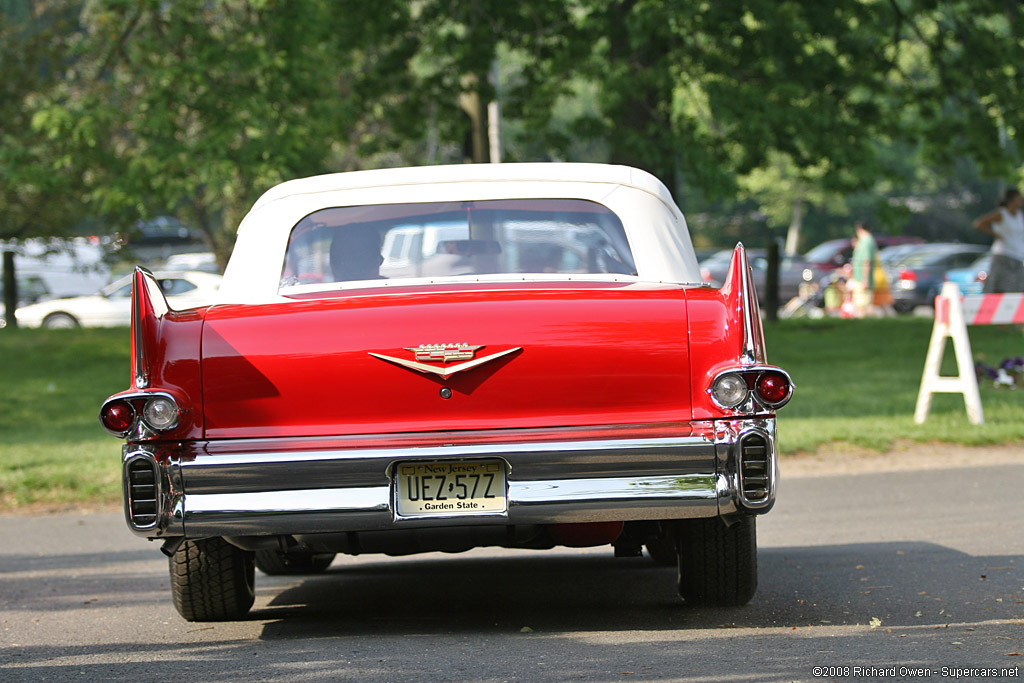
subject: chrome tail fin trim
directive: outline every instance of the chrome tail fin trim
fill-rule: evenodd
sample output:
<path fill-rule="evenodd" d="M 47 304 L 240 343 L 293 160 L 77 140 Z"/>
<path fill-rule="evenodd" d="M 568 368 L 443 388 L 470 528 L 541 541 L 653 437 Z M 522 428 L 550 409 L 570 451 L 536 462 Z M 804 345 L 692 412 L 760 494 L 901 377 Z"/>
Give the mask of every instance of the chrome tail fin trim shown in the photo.
<path fill-rule="evenodd" d="M 149 360 L 149 345 L 154 342 L 156 321 L 164 316 L 170 309 L 159 283 L 148 269 L 137 266 L 133 275 L 131 332 L 133 382 L 136 389 L 145 389 L 150 385 L 151 371 Z"/>

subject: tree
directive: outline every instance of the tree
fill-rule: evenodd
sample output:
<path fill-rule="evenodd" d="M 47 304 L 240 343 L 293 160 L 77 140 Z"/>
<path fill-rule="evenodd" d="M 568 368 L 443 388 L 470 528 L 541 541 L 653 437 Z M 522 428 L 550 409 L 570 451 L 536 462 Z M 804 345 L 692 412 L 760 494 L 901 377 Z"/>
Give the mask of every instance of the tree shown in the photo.
<path fill-rule="evenodd" d="M 58 82 L 40 88 L 28 119 L 63 151 L 59 163 L 80 160 L 92 211 L 125 226 L 144 216 L 171 211 L 203 230 L 223 263 L 239 221 L 258 194 L 282 179 L 330 171 L 463 160 L 472 120 L 459 106 L 460 98 L 486 103 L 496 94 L 489 75 L 497 59 L 502 75 L 502 104 L 512 135 L 511 160 L 558 159 L 626 163 L 650 170 L 684 196 L 752 198 L 775 222 L 797 226 L 793 208 L 835 208 L 837 198 L 908 180 L 906 167 L 891 163 L 889 149 L 908 149 L 937 170 L 965 155 L 976 160 L 986 174 L 1009 176 L 1018 162 L 1015 141 L 1021 122 L 1021 5 L 1000 0 L 745 0 L 693 3 L 676 0 L 537 0 L 527 3 L 433 0 L 309 0 L 299 3 L 276 0 L 86 0 L 81 30 L 56 43 L 75 45 Z M 477 139 L 485 120 L 477 115 Z"/>
<path fill-rule="evenodd" d="M 904 96 L 903 123 L 919 131 L 926 159 L 949 168 L 959 157 L 973 159 L 990 178 L 1020 178 L 1020 160 L 1015 141 L 1024 124 L 1024 88 L 1020 66 L 1024 63 L 1024 4 L 1005 0 L 929 0 L 918 2 L 907 0 L 887 0 L 895 36 L 890 46 L 892 73 Z"/>
<path fill-rule="evenodd" d="M 1020 35 L 1022 4 L 997 0 L 842 0 L 826 3 L 809 0 L 738 0 L 734 2 L 686 3 L 671 0 L 575 0 L 569 13 L 574 22 L 546 70 L 593 82 L 598 89 L 599 114 L 578 118 L 575 132 L 608 141 L 608 160 L 645 167 L 687 194 L 697 193 L 709 198 L 752 196 L 772 216 L 782 204 L 791 216 L 813 196 L 834 204 L 839 197 L 872 189 L 880 181 L 906 180 L 905 169 L 889 164 L 888 150 L 896 146 L 919 153 L 919 164 L 945 173 L 960 157 L 974 159 L 989 176 L 1014 177 L 1019 161 L 1014 144 L 1024 105 L 1019 66 L 1024 60 Z"/>
<path fill-rule="evenodd" d="M 106 167 L 95 169 L 104 181 L 93 184 L 93 203 L 102 214 L 121 216 L 122 221 L 159 212 L 175 212 L 203 231 L 222 263 L 232 247 L 234 228 L 262 190 L 292 175 L 322 172 L 339 130 L 350 120 L 340 95 L 342 67 L 337 62 L 325 4 L 187 0 L 171 3 L 148 0 L 136 3 L 100 1 L 89 3 L 83 13 L 84 32 L 77 46 L 84 93 L 52 101 L 52 121 L 73 120 L 83 139 L 100 138 L 107 154 Z"/>
<path fill-rule="evenodd" d="M 64 78 L 69 67 L 68 40 L 74 33 L 76 17 L 74 3 L 56 0 L 49 2 L 6 2 L 0 17 L 0 84 L 0 241 L 3 246 L 3 273 L 5 322 L 14 327 L 18 295 L 14 259 L 17 241 L 29 238 L 67 235 L 84 215 L 84 185 L 72 155 L 70 141 L 57 133 L 56 127 L 44 125 L 43 106 L 49 94 Z"/>
<path fill-rule="evenodd" d="M 826 206 L 836 212 L 845 212 L 845 203 L 841 194 L 827 192 L 820 181 L 823 171 L 821 167 L 797 169 L 789 156 L 776 152 L 770 155 L 770 163 L 758 168 L 739 178 L 740 187 L 745 194 L 758 202 L 771 227 L 786 226 L 785 254 L 794 254 L 799 251 L 801 230 L 808 205 Z"/>

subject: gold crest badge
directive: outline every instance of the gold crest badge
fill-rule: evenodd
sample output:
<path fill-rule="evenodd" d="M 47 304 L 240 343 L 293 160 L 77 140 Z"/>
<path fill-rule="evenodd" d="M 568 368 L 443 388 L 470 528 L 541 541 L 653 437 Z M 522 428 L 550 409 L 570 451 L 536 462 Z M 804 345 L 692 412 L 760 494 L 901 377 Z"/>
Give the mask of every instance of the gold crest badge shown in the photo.
<path fill-rule="evenodd" d="M 413 353 L 415 359 L 401 358 L 372 352 L 368 355 L 423 374 L 434 374 L 446 378 L 456 373 L 478 367 L 486 363 L 522 350 L 522 347 L 516 347 L 478 358 L 474 354 L 485 346 L 462 343 L 454 344 L 425 344 L 415 347 L 406 347 L 405 350 Z M 463 361 L 453 365 L 446 364 L 457 361 Z M 427 363 L 441 363 L 440 366 Z"/>
<path fill-rule="evenodd" d="M 476 351 L 484 347 L 480 345 L 475 346 L 464 343 L 458 344 L 422 344 L 417 347 L 405 349 L 414 353 L 415 360 L 423 362 L 440 362 L 445 363 L 464 360 L 471 360 L 474 356 Z"/>

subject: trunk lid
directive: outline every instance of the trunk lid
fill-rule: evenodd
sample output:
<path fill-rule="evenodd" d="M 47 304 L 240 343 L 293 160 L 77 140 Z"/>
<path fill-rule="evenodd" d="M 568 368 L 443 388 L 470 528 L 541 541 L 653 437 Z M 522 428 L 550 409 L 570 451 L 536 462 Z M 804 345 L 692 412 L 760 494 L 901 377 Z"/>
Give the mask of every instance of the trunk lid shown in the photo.
<path fill-rule="evenodd" d="M 336 297 L 252 306 L 216 306 L 207 313 L 202 342 L 203 403 L 207 438 L 283 437 L 684 422 L 692 417 L 685 290 L 679 286 L 639 284 L 522 284 L 466 289 L 439 286 L 388 290 L 377 289 Z"/>

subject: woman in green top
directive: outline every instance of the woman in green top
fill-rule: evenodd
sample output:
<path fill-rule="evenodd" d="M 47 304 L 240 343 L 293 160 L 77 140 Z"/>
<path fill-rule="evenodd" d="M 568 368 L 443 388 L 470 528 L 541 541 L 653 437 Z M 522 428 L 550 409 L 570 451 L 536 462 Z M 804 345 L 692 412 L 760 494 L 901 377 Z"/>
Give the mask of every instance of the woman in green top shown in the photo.
<path fill-rule="evenodd" d="M 874 278 L 874 265 L 878 250 L 877 245 L 866 223 L 859 220 L 856 224 L 856 239 L 851 262 L 852 270 L 852 278 L 857 284 L 854 290 L 854 303 L 858 311 L 859 315 L 863 316 L 869 309 L 872 304 L 875 285 Z"/>

